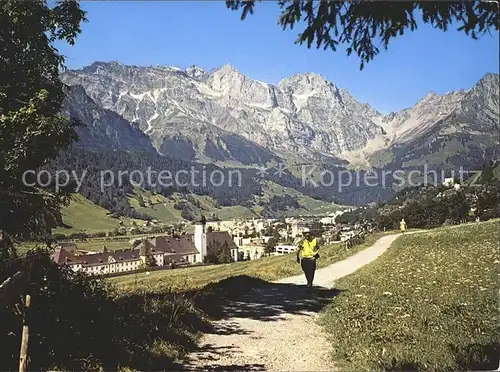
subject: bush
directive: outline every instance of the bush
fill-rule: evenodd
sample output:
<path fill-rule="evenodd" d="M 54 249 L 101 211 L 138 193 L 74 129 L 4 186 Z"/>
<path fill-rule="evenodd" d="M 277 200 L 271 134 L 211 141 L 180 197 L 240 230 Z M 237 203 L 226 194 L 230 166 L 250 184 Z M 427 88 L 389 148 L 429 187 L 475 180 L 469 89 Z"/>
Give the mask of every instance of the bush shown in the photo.
<path fill-rule="evenodd" d="M 73 233 L 69 235 L 69 239 L 85 239 L 89 237 L 89 235 L 85 233 Z"/>
<path fill-rule="evenodd" d="M 227 242 L 222 243 L 216 242 L 217 243 L 207 245 L 207 254 L 204 259 L 204 262 L 207 263 L 218 264 L 235 262 L 231 254 L 231 251 Z"/>

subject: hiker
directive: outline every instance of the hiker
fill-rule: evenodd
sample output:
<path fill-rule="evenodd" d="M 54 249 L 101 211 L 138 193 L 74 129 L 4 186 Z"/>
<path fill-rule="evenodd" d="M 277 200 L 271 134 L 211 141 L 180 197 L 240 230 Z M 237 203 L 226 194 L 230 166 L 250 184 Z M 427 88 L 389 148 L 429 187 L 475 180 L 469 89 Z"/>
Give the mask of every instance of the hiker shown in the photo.
<path fill-rule="evenodd" d="M 312 288 L 316 266 L 316 261 L 319 257 L 318 251 L 320 247 L 318 243 L 316 238 L 313 237 L 309 229 L 304 229 L 303 234 L 304 239 L 301 240 L 297 246 L 297 263 L 300 263 L 306 277 L 307 283 L 307 288 Z M 300 253 L 302 257 L 300 258 Z"/>
<path fill-rule="evenodd" d="M 402 233 L 405 233 L 407 228 L 407 225 L 404 219 L 402 219 L 400 223 L 400 229 Z"/>

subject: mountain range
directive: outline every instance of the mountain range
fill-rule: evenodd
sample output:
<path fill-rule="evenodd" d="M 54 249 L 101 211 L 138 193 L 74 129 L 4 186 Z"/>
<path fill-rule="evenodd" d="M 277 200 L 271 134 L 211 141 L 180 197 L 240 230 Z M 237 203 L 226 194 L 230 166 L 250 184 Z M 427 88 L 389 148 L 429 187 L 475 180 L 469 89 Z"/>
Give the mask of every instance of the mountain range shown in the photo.
<path fill-rule="evenodd" d="M 199 201 L 176 203 L 184 215 L 192 218 L 203 213 L 210 213 L 239 216 L 330 213 L 341 205 L 363 205 L 392 198 L 397 190 L 408 184 L 395 185 L 394 179 L 374 185 L 354 182 L 338 187 L 343 181 L 338 178 L 331 184 L 318 183 L 318 171 L 362 171 L 352 175 L 360 179 L 371 169 L 379 174 L 403 170 L 407 177 L 413 169 L 421 170 L 423 166 L 448 172 L 461 166 L 467 170 L 480 169 L 487 161 L 499 159 L 499 75 L 489 73 L 482 77 L 472 88 L 443 94 L 429 93 L 412 107 L 388 114 L 382 114 L 368 104 L 359 101 L 347 91 L 315 73 L 297 74 L 284 79 L 275 85 L 251 79 L 229 64 L 208 72 L 194 65 L 186 69 L 169 66 L 129 66 L 116 62 L 96 62 L 89 66 L 61 73 L 61 80 L 68 85 L 68 93 L 62 113 L 81 122 L 77 130 L 80 138 L 76 147 L 83 149 L 66 155 L 55 166 L 88 166 L 96 169 L 123 166 L 145 170 L 151 164 L 169 169 L 173 167 L 204 166 L 229 171 L 236 168 L 243 171 L 245 187 L 240 189 L 183 187 L 160 189 L 143 186 L 142 191 L 130 188 L 112 190 L 103 195 L 96 180 L 90 181 L 83 193 L 88 199 L 115 214 L 128 216 L 155 215 L 167 220 L 177 211 L 171 208 L 159 214 L 158 210 L 168 208 L 166 200 L 149 208 L 140 206 L 132 200 L 141 200 L 141 192 L 152 192 L 169 197 L 174 191 L 181 195 L 179 200 L 190 195 Z M 259 169 L 277 169 L 281 164 L 287 167 L 283 174 L 268 172 L 266 176 Z M 304 164 L 318 167 L 304 181 Z M 209 197 L 211 207 L 202 207 L 201 196 Z M 74 156 L 85 159 L 71 163 Z"/>
<path fill-rule="evenodd" d="M 184 70 L 169 66 L 129 66 L 114 62 L 97 62 L 78 70 L 70 70 L 61 75 L 63 82 L 71 86 L 65 112 L 87 125 L 80 133 L 81 145 L 87 147 L 138 148 L 191 161 L 239 166 L 264 165 L 271 162 L 341 164 L 348 167 L 399 167 L 408 168 L 430 162 L 440 167 L 448 164 L 473 166 L 498 155 L 499 85 L 499 74 L 486 74 L 472 89 L 455 91 L 442 95 L 430 93 L 412 107 L 386 115 L 382 114 L 368 104 L 360 102 L 348 92 L 315 73 L 293 75 L 274 85 L 252 79 L 239 72 L 234 66 L 226 65 L 208 72 L 194 65 Z"/>

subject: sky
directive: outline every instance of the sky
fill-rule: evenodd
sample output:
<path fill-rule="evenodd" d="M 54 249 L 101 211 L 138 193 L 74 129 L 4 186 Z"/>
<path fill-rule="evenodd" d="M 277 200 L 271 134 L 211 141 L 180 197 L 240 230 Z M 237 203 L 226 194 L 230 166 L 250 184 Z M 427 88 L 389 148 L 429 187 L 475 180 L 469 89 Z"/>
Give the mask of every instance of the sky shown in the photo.
<path fill-rule="evenodd" d="M 499 73 L 499 32 L 484 35 L 480 40 L 473 40 L 463 33 L 453 30 L 443 32 L 422 24 L 416 32 L 406 34 L 396 39 L 360 72 L 360 59 L 355 55 L 347 56 L 343 46 L 338 51 L 310 49 L 294 43 L 300 29 L 283 31 L 278 24 L 279 8 L 275 2 L 258 3 L 254 13 L 241 22 L 240 12 L 227 9 L 224 1 L 123 1 L 81 2 L 82 7 L 87 13 L 88 23 L 83 24 L 82 33 L 78 38 L 75 45 L 57 44 L 59 51 L 66 56 L 66 66 L 71 69 L 81 68 L 96 61 L 118 61 L 124 64 L 141 65 L 166 65 L 186 68 L 191 65 L 197 65 L 209 71 L 225 64 L 232 64 L 242 73 L 252 78 L 274 84 L 286 77 L 298 73 L 313 72 L 321 75 L 341 88 L 345 88 L 359 100 L 368 103 L 381 112 L 386 113 L 412 106 L 431 91 L 440 94 L 459 89 L 469 89 L 487 72 Z"/>

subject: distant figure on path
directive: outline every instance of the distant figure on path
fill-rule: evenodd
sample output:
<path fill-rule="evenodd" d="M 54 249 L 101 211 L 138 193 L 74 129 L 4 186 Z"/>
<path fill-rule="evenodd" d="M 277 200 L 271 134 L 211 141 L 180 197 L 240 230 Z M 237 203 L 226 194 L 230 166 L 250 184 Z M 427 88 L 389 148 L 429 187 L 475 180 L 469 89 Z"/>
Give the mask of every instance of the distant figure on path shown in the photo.
<path fill-rule="evenodd" d="M 316 266 L 316 261 L 319 257 L 318 251 L 320 247 L 317 239 L 313 237 L 309 229 L 304 229 L 303 236 L 304 234 L 304 239 L 301 240 L 297 246 L 297 263 L 300 263 L 306 277 L 307 281 L 307 287 L 312 288 Z M 301 254 L 301 259 L 300 260 L 300 255 Z"/>
<path fill-rule="evenodd" d="M 400 223 L 400 229 L 402 233 L 405 233 L 407 228 L 407 225 L 404 219 L 402 219 Z"/>

